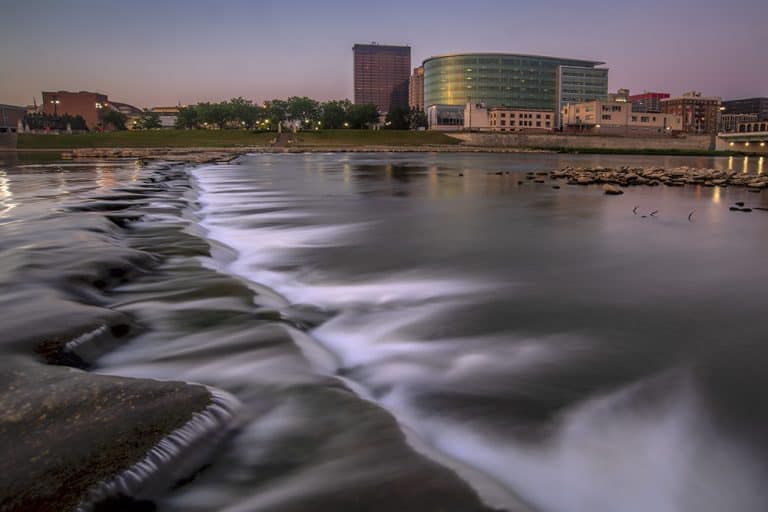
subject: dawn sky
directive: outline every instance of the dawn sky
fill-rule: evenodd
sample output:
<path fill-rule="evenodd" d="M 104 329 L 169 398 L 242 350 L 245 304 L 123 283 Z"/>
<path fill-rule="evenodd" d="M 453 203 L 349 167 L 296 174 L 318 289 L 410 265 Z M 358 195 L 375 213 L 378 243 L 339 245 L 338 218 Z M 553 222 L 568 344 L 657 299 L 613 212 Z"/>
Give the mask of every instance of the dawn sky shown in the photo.
<path fill-rule="evenodd" d="M 692 89 L 726 98 L 768 95 L 768 0 L 699 1 L 649 0 L 627 3 L 600 0 L 474 1 L 420 1 L 384 0 L 373 2 L 338 0 L 249 1 L 143 0 L 112 2 L 89 0 L 0 0 L 0 103 L 27 104 L 43 90 L 90 90 L 106 93 L 113 100 L 145 107 L 244 97 L 257 101 L 303 94 L 322 100 L 352 96 L 352 47 L 353 43 L 411 44 L 413 65 L 434 54 L 476 51 L 500 51 L 602 60 L 608 64 L 611 91 L 624 86 L 636 92 L 659 90 L 676 94 Z"/>

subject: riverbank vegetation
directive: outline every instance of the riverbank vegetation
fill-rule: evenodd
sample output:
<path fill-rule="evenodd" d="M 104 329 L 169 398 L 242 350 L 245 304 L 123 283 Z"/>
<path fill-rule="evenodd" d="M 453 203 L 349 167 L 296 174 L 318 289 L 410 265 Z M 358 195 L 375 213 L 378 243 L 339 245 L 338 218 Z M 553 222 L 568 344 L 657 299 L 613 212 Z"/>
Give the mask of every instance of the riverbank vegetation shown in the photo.
<path fill-rule="evenodd" d="M 18 140 L 18 150 L 28 150 L 94 148 L 205 148 L 262 147 L 271 145 L 277 135 L 273 132 L 254 132 L 246 130 L 153 130 L 149 131 L 126 131 L 102 133 L 47 135 L 20 134 Z M 341 129 L 298 132 L 289 145 L 293 147 L 381 146 L 423 146 L 459 144 L 460 141 L 439 132 L 419 131 Z"/>

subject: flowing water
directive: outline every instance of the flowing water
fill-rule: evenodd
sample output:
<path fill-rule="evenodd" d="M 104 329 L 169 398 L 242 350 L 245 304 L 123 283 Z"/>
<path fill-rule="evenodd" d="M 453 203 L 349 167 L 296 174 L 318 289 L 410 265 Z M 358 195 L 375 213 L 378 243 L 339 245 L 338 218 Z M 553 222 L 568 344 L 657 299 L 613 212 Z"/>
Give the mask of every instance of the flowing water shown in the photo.
<path fill-rule="evenodd" d="M 477 154 L 247 155 L 230 164 L 175 170 L 181 193 L 138 191 L 138 182 L 170 171 L 137 167 L 133 162 L 99 162 L 53 166 L 9 162 L 0 173 L 0 230 L 20 255 L 61 226 L 49 214 L 67 208 L 66 223 L 86 231 L 94 216 L 104 217 L 121 205 L 119 224 L 132 223 L 114 234 L 112 244 L 153 258 L 130 277 L 100 292 L 101 305 L 130 319 L 133 333 L 118 342 L 101 332 L 72 340 L 68 348 L 99 374 L 196 382 L 231 393 L 243 404 L 239 427 L 195 478 L 156 499 L 159 510 L 535 510 L 557 512 L 634 511 L 762 511 L 768 509 L 768 395 L 764 317 L 768 299 L 768 212 L 730 212 L 735 201 L 768 208 L 768 195 L 735 188 L 628 188 L 622 196 L 606 197 L 599 188 L 535 183 L 524 175 L 568 165 L 690 165 L 763 173 L 763 159 Z M 35 252 L 53 281 L 62 254 Z M 105 256 L 85 246 L 82 253 L 96 262 Z"/>

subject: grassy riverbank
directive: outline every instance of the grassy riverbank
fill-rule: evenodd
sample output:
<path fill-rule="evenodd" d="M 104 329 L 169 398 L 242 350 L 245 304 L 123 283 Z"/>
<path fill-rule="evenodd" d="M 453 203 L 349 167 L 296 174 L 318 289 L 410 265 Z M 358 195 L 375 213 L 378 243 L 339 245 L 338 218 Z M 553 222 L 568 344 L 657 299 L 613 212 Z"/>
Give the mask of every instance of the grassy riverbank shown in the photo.
<path fill-rule="evenodd" d="M 230 130 L 213 131 L 205 130 L 158 130 L 156 131 L 126 131 L 122 132 L 52 135 L 40 135 L 20 134 L 18 141 L 18 150 L 25 150 L 97 148 L 207 148 L 267 147 L 276 136 L 276 133 L 254 133 L 246 131 Z M 438 132 L 347 130 L 326 130 L 317 132 L 302 132 L 296 135 L 295 140 L 289 147 L 366 146 L 412 146 L 435 145 L 456 145 L 459 141 Z"/>

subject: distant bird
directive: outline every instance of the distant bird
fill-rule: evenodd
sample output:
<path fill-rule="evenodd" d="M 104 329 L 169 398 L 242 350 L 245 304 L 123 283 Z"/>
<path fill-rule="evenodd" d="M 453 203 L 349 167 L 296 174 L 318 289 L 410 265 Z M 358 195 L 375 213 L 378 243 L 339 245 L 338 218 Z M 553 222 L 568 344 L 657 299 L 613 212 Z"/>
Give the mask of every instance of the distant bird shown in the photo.
<path fill-rule="evenodd" d="M 651 215 L 652 217 L 659 213 L 659 211 L 658 210 L 654 210 L 654 211 L 650 213 L 650 217 Z"/>
<path fill-rule="evenodd" d="M 696 211 L 695 209 L 691 211 L 688 217 L 689 222 L 693 222 L 692 221 L 693 216 Z"/>
<path fill-rule="evenodd" d="M 639 209 L 639 205 L 636 205 L 633 209 L 633 214 L 636 215 L 637 215 L 638 209 Z"/>

